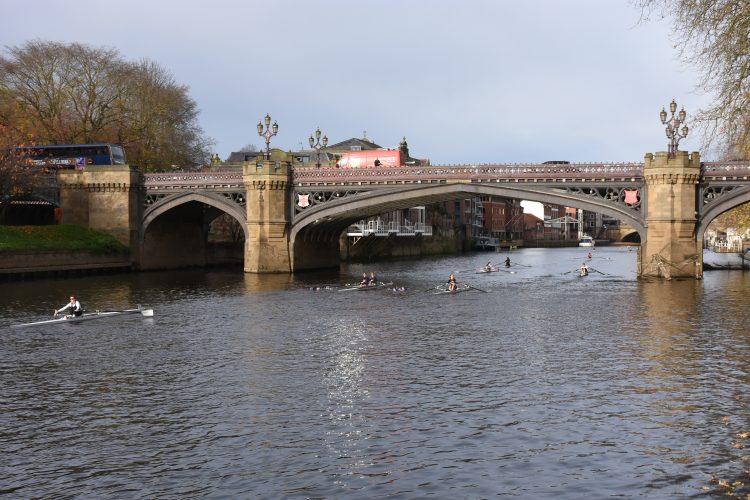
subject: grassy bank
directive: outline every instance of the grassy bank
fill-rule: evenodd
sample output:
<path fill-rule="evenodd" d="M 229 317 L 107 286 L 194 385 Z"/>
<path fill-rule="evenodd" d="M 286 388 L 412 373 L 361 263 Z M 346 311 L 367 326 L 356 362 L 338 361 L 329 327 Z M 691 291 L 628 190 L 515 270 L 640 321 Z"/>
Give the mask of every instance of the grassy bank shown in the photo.
<path fill-rule="evenodd" d="M 112 254 L 129 252 L 128 248 L 109 235 L 76 225 L 15 226 L 0 226 L 0 253 L 8 252 L 39 251 L 85 251 L 97 254 Z"/>

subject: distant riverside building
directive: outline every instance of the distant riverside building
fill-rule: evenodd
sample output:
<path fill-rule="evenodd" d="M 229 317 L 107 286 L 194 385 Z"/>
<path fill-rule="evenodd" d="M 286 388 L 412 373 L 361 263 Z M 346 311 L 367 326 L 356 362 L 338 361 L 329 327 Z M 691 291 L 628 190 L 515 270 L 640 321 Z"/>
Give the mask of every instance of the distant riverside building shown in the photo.
<path fill-rule="evenodd" d="M 577 241 L 579 238 L 578 229 L 579 231 L 579 221 L 577 217 L 577 212 L 575 208 L 570 208 L 560 205 L 546 203 L 543 204 L 544 212 L 544 233 L 543 240 L 558 240 Z"/>
<path fill-rule="evenodd" d="M 523 213 L 523 241 L 536 241 L 544 239 L 545 231 L 544 221 L 533 214 L 527 213 Z"/>
<path fill-rule="evenodd" d="M 444 204 L 446 211 L 451 214 L 462 228 L 466 238 L 470 240 L 476 248 L 487 249 L 514 244 L 523 239 L 523 209 L 520 204 L 520 200 L 501 197 L 486 196 L 450 201 Z"/>

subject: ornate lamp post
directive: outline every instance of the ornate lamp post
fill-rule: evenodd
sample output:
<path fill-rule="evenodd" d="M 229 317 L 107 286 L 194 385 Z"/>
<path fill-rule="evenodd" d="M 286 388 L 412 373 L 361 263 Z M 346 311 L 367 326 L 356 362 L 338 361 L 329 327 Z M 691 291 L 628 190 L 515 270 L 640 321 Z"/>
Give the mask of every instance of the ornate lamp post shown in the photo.
<path fill-rule="evenodd" d="M 317 159 L 316 166 L 318 168 L 320 168 L 320 149 L 327 146 L 328 141 L 327 136 L 322 136 L 322 146 L 321 143 L 321 132 L 319 128 L 316 129 L 315 140 L 311 134 L 309 141 L 310 146 L 316 150 Z"/>
<path fill-rule="evenodd" d="M 271 137 L 277 135 L 278 129 L 278 125 L 275 120 L 271 127 L 271 118 L 268 113 L 267 113 L 264 119 L 265 125 L 265 133 L 264 128 L 261 122 L 258 123 L 257 128 L 259 136 L 264 137 L 266 144 L 266 150 L 264 155 L 264 159 L 269 160 L 270 158 L 270 141 Z"/>
<path fill-rule="evenodd" d="M 674 158 L 677 150 L 680 140 L 688 135 L 689 128 L 684 124 L 686 113 L 683 107 L 676 117 L 675 115 L 677 104 L 674 99 L 673 99 L 669 106 L 671 114 L 671 118 L 667 121 L 667 113 L 663 108 L 660 113 L 660 117 L 662 124 L 666 125 L 666 135 L 670 140 L 668 156 Z M 683 125 L 681 130 L 679 127 Z"/>

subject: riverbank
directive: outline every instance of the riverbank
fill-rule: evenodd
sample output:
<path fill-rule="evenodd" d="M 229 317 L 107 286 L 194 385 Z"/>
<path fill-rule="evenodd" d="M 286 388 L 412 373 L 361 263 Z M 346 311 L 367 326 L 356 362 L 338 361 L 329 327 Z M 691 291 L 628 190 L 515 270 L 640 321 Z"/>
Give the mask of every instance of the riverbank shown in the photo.
<path fill-rule="evenodd" d="M 709 249 L 704 249 L 703 254 L 703 267 L 707 270 L 729 270 L 733 269 L 737 270 L 742 269 L 750 269 L 750 253 L 740 254 L 742 253 L 728 252 L 715 252 Z"/>
<path fill-rule="evenodd" d="M 0 278 L 20 278 L 49 275 L 79 273 L 90 273 L 132 270 L 132 261 L 129 249 L 109 235 L 75 225 L 45 225 L 43 226 L 0 226 Z"/>
<path fill-rule="evenodd" d="M 129 252 L 124 254 L 98 254 L 87 251 L 17 251 L 15 252 L 2 252 L 0 262 L 0 279 L 22 279 L 32 277 L 109 272 L 119 272 L 133 270 Z"/>
<path fill-rule="evenodd" d="M 95 254 L 124 254 L 129 253 L 129 249 L 110 235 L 77 225 L 67 225 L 12 226 L 0 225 L 0 254 L 5 254 L 9 252 L 50 251 L 83 251 Z"/>

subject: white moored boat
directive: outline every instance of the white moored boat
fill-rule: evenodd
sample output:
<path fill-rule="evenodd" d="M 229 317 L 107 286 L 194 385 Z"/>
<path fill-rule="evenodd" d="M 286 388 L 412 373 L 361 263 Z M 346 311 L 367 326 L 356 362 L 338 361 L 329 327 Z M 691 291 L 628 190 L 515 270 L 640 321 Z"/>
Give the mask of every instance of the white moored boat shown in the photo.
<path fill-rule="evenodd" d="M 583 235 L 579 241 L 579 247 L 593 247 L 595 246 L 595 242 L 593 238 L 591 236 L 587 235 Z"/>
<path fill-rule="evenodd" d="M 140 308 L 115 311 L 98 311 L 91 313 L 85 313 L 80 316 L 68 317 L 67 316 L 54 319 L 21 324 L 11 325 L 11 327 L 16 328 L 35 326 L 41 326 L 59 324 L 67 324 L 81 322 L 91 320 L 108 318 L 126 315 L 140 314 L 144 317 L 153 317 L 154 314 L 153 309 L 144 309 Z"/>

